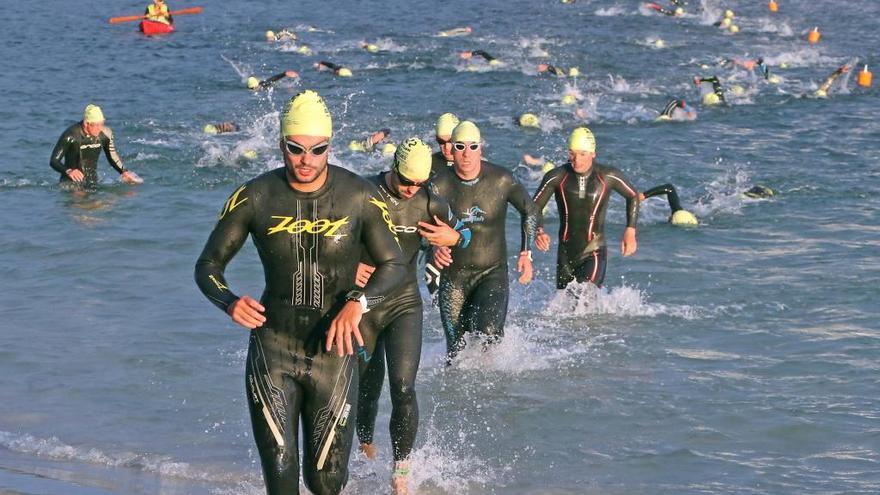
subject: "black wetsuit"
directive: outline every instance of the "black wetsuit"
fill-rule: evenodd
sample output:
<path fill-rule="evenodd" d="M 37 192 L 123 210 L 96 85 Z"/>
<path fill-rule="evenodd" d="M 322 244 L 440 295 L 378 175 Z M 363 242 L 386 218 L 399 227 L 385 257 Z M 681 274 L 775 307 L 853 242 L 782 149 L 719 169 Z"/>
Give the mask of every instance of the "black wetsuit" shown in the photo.
<path fill-rule="evenodd" d="M 685 106 L 683 100 L 678 99 L 674 99 L 668 102 L 666 106 L 660 115 L 667 117 L 672 118 L 675 110 L 679 108 L 684 109 Z"/>
<path fill-rule="evenodd" d="M 318 62 L 318 67 L 324 67 L 336 72 L 337 72 L 344 67 L 337 64 L 327 61 L 322 61 Z"/>
<path fill-rule="evenodd" d="M 110 165 L 120 174 L 126 171 L 115 147 L 112 131 L 106 125 L 96 137 L 89 136 L 84 132 L 81 121 L 66 129 L 59 139 L 52 152 L 50 160 L 50 166 L 60 173 L 60 181 L 65 182 L 72 181 L 65 172 L 69 169 L 79 169 L 84 175 L 84 182 L 93 184 L 98 181 L 97 170 L 97 161 L 102 149 Z"/>
<path fill-rule="evenodd" d="M 552 74 L 559 77 L 563 77 L 567 74 L 564 68 L 551 65 L 547 64 L 547 73 Z"/>
<path fill-rule="evenodd" d="M 543 227 L 543 210 L 552 195 L 555 199 L 560 214 L 559 243 L 557 250 L 557 289 L 564 289 L 573 279 L 581 283 L 588 280 L 600 287 L 604 279 L 607 257 L 604 225 L 611 189 L 627 199 L 627 227 L 636 227 L 639 207 L 638 192 L 619 170 L 593 162 L 591 169 L 583 174 L 576 173 L 569 162 L 545 174 L 534 198 L 539 214 L 538 226 Z"/>
<path fill-rule="evenodd" d="M 387 358 L 392 408 L 390 427 L 394 461 L 405 460 L 412 450 L 418 426 L 418 405 L 414 388 L 420 359 L 422 340 L 422 302 L 417 281 L 417 263 L 420 251 L 426 246 L 418 231 L 418 222 L 434 223 L 435 215 L 455 229 L 461 229 L 461 247 L 466 248 L 470 238 L 470 231 L 453 215 L 448 203 L 425 187 L 411 198 L 403 199 L 396 196 L 386 187 L 385 172 L 367 179 L 377 186 L 387 206 L 407 264 L 407 274 L 404 282 L 388 298 L 365 315 L 360 326 L 368 353 L 372 356 L 368 363 L 362 363 L 357 420 L 357 434 L 362 444 L 372 443 L 379 400 L 384 380 L 386 356 Z M 371 266 L 375 264 L 366 252 L 362 262 Z"/>
<path fill-rule="evenodd" d="M 290 188 L 284 167 L 267 172 L 240 187 L 230 196 L 195 268 L 195 279 L 201 291 L 224 312 L 238 297 L 229 290 L 223 274 L 226 266 L 250 234 L 264 267 L 265 289 L 260 301 L 265 308 L 266 324 L 251 332 L 246 368 L 246 388 L 253 430 L 262 464 L 268 494 L 299 494 L 299 419 L 303 420 L 303 480 L 313 494 L 338 494 L 346 484 L 354 421 L 352 408 L 356 408 L 358 384 L 356 358 L 323 351 L 328 327 L 345 301 L 346 292 L 353 289 L 358 259 L 364 248 L 378 264 L 363 292 L 373 308 L 394 291 L 407 271 L 384 204 L 373 185 L 345 169 L 330 165 L 326 184 L 316 192 L 304 193 Z M 319 465 L 326 445 L 330 445 L 323 468 Z"/>
<path fill-rule="evenodd" d="M 515 207 L 521 215 L 521 251 L 530 250 L 534 240 L 537 212 L 524 186 L 515 179 L 511 171 L 483 160 L 479 175 L 473 180 L 462 180 L 451 167 L 435 176 L 432 183 L 439 195 L 447 199 L 456 215 L 471 229 L 473 237 L 469 249 L 452 248 L 453 263 L 442 272 L 439 288 L 439 302 L 442 321 L 447 342 L 447 356 L 451 359 L 463 348 L 465 332 L 481 333 L 491 341 L 499 340 L 503 335 L 509 297 L 508 268 L 505 228 L 508 203 Z"/>
<path fill-rule="evenodd" d="M 471 52 L 472 56 L 477 56 L 481 57 L 487 62 L 491 62 L 497 59 L 493 56 L 482 50 L 476 50 Z"/>
<path fill-rule="evenodd" d="M 447 160 L 443 153 L 440 150 L 432 154 L 431 176 L 434 177 L 440 172 L 445 172 L 451 169 L 452 162 Z"/>
<path fill-rule="evenodd" d="M 260 81 L 257 89 L 267 89 L 273 86 L 279 81 L 286 77 L 286 73 L 281 73 L 272 76 L 264 80 Z"/>
<path fill-rule="evenodd" d="M 713 92 L 717 95 L 721 103 L 726 103 L 723 89 L 720 81 L 717 76 L 713 76 L 705 78 L 700 78 L 698 79 L 700 83 L 707 82 L 711 83 L 713 88 Z"/>
<path fill-rule="evenodd" d="M 676 190 L 672 184 L 664 184 L 653 187 L 647 190 L 642 193 L 645 199 L 661 195 L 666 195 L 670 207 L 671 213 L 675 213 L 675 212 L 683 209 L 681 206 Z"/>

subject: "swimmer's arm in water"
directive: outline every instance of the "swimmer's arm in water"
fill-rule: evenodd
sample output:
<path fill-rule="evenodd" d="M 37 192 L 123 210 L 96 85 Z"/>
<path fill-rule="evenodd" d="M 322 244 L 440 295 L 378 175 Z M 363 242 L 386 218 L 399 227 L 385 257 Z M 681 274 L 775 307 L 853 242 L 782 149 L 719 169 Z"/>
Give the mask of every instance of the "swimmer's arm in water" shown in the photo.
<path fill-rule="evenodd" d="M 323 68 L 329 69 L 335 71 L 339 70 L 342 67 L 334 63 L 326 61 L 319 61 L 319 62 L 315 64 L 316 67 L 319 71 Z"/>
<path fill-rule="evenodd" d="M 272 86 L 279 81 L 287 77 L 287 73 L 284 72 L 279 74 L 274 75 L 262 81 L 260 81 L 259 86 L 260 89 L 266 89 Z"/>
<path fill-rule="evenodd" d="M 480 56 L 481 57 L 488 62 L 491 62 L 496 59 L 495 57 L 482 50 L 476 50 L 472 52 L 472 55 Z"/>
<path fill-rule="evenodd" d="M 672 213 L 682 209 L 676 190 L 672 184 L 662 184 L 649 189 L 639 194 L 639 200 L 642 201 L 655 196 L 666 195 Z"/>
<path fill-rule="evenodd" d="M 250 196 L 247 183 L 232 193 L 222 209 L 220 217 L 205 246 L 195 266 L 195 280 L 202 293 L 214 304 L 229 315 L 239 325 L 252 329 L 259 327 L 265 322 L 264 309 L 256 300 L 246 295 L 239 298 L 229 288 L 224 275 L 225 267 L 240 249 L 248 237 L 250 224 L 254 214 L 254 199 Z"/>
<path fill-rule="evenodd" d="M 627 224 L 621 244 L 621 252 L 623 256 L 629 256 L 635 253 L 637 249 L 636 230 L 639 208 L 639 194 L 636 189 L 625 177 L 619 170 L 613 169 L 605 176 L 610 187 L 626 199 Z"/>
<path fill-rule="evenodd" d="M 125 168 L 119 155 L 116 149 L 111 128 L 105 126 L 101 132 L 102 147 L 106 157 L 111 166 L 120 174 L 120 179 L 125 182 L 131 184 L 138 184 L 144 181 L 135 173 Z"/>
<path fill-rule="evenodd" d="M 560 167 L 546 173 L 543 178 L 534 196 L 533 200 L 536 210 L 536 233 L 535 244 L 538 249 L 545 252 L 549 250 L 551 241 L 549 234 L 545 233 L 543 228 L 544 224 L 543 212 L 565 172 L 565 167 Z"/>

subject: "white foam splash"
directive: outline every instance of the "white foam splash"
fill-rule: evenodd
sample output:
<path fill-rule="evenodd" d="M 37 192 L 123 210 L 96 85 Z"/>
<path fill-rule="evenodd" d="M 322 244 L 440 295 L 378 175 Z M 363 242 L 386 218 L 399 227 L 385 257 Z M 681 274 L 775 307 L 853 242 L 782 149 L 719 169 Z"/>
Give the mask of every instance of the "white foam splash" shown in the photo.
<path fill-rule="evenodd" d="M 544 311 L 544 316 L 558 320 L 576 318 L 591 315 L 640 316 L 650 316 L 666 315 L 689 320 L 700 318 L 700 314 L 695 308 L 686 305 L 676 306 L 648 302 L 647 293 L 637 288 L 624 285 L 617 287 L 607 287 L 599 288 L 588 282 L 581 283 L 573 282 L 566 289 L 558 291 L 551 300 Z"/>
<path fill-rule="evenodd" d="M 617 5 L 609 7 L 597 9 L 594 14 L 598 16 L 619 16 L 625 14 L 627 10 L 622 6 Z"/>

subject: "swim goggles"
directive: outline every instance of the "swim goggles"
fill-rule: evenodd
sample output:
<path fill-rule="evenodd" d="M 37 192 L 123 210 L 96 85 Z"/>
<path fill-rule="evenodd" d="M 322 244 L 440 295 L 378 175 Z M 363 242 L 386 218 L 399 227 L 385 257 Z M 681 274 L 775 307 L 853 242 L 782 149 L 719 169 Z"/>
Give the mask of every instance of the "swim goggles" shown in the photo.
<path fill-rule="evenodd" d="M 468 148 L 473 151 L 477 151 L 480 147 L 480 143 L 475 143 L 467 144 L 463 142 L 455 142 L 453 145 L 454 149 L 458 151 L 463 151 Z"/>
<path fill-rule="evenodd" d="M 394 170 L 396 176 L 401 185 L 409 187 L 415 186 L 416 187 L 420 187 L 424 185 L 426 181 L 417 182 L 407 178 L 403 176 L 397 167 L 395 167 Z"/>
<path fill-rule="evenodd" d="M 285 144 L 289 153 L 295 156 L 301 155 L 305 153 L 310 153 L 315 156 L 320 156 L 324 154 L 329 147 L 329 142 L 324 142 L 313 146 L 307 149 L 297 143 L 290 141 L 285 141 Z"/>

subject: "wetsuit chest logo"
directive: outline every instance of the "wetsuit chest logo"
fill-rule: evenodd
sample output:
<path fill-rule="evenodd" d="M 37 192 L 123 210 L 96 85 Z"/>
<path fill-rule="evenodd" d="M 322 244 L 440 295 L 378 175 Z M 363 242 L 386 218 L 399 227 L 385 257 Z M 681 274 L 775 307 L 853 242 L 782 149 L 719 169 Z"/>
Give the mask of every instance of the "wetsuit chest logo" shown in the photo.
<path fill-rule="evenodd" d="M 271 218 L 280 220 L 275 226 L 268 229 L 267 235 L 273 235 L 280 232 L 286 232 L 290 234 L 303 234 L 303 233 L 316 235 L 323 234 L 324 237 L 343 237 L 348 234 L 337 234 L 342 227 L 348 224 L 349 217 L 345 217 L 341 219 L 333 221 L 326 219 L 311 220 L 305 219 L 298 219 L 288 216 L 272 216 Z"/>
<path fill-rule="evenodd" d="M 394 232 L 398 233 L 413 234 L 417 232 L 419 228 L 412 226 L 395 225 L 393 229 L 394 229 Z"/>
<path fill-rule="evenodd" d="M 84 144 L 80 145 L 80 149 L 93 149 L 102 147 L 101 143 L 93 143 L 91 144 Z"/>
<path fill-rule="evenodd" d="M 472 206 L 463 212 L 461 221 L 464 223 L 481 223 L 485 221 L 485 212 L 478 206 Z"/>

